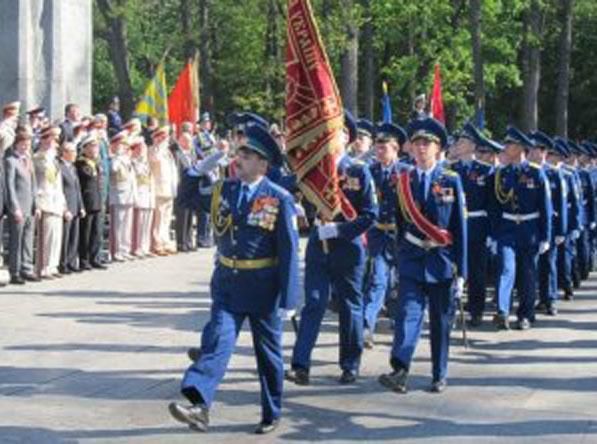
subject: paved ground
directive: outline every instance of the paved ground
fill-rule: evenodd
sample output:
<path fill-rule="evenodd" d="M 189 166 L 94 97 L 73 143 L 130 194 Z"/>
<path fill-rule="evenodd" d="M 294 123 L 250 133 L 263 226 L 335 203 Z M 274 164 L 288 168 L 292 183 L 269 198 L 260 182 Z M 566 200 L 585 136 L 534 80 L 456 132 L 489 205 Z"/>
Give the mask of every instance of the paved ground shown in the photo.
<path fill-rule="evenodd" d="M 238 349 L 212 412 L 212 427 L 208 435 L 192 434 L 168 417 L 167 402 L 178 399 L 179 378 L 187 363 L 184 351 L 188 345 L 196 344 L 210 305 L 207 285 L 211 267 L 211 251 L 119 265 L 108 272 L 100 271 L 51 282 L 0 289 L 0 442 L 50 443 L 97 442 L 147 443 L 152 442 L 337 442 L 394 442 L 441 443 L 486 442 L 597 443 L 597 280 L 587 282 L 574 303 L 562 303 L 560 317 L 541 320 L 532 332 L 495 332 L 489 324 L 470 335 L 472 348 L 463 350 L 458 332 L 454 333 L 449 391 L 438 397 L 424 391 L 429 383 L 429 350 L 426 338 L 419 345 L 410 394 L 404 396 L 387 392 L 375 382 L 378 375 L 386 371 L 391 337 L 385 330 L 376 349 L 365 354 L 361 381 L 354 387 L 337 386 L 337 339 L 335 318 L 327 319 L 316 351 L 311 386 L 303 388 L 287 385 L 284 422 L 277 435 L 259 439 L 249 433 L 259 418 L 258 391 L 249 332 L 242 332 Z M 295 335 L 289 330 L 285 337 L 287 357 Z"/>

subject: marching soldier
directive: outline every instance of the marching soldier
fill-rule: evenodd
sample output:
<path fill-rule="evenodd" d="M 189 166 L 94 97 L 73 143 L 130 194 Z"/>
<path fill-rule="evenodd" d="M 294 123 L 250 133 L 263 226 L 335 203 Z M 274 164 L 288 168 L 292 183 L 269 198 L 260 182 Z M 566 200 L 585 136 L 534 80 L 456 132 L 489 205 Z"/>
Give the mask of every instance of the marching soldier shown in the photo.
<path fill-rule="evenodd" d="M 131 253 L 132 249 L 132 229 L 133 209 L 135 193 L 136 179 L 129 152 L 128 134 L 123 131 L 112 137 L 110 142 L 114 155 L 111 161 L 110 170 L 110 190 L 109 194 L 110 216 L 110 245 L 112 260 L 116 262 L 132 259 Z"/>
<path fill-rule="evenodd" d="M 81 218 L 80 225 L 79 255 L 80 261 L 79 266 L 81 270 L 89 270 L 93 268 L 102 270 L 108 268 L 100 260 L 101 245 L 103 240 L 102 223 L 101 219 L 103 206 L 100 158 L 100 148 L 98 140 L 94 136 L 89 136 L 80 142 L 79 149 L 81 154 L 75 163 L 79 180 L 85 215 Z"/>
<path fill-rule="evenodd" d="M 408 378 L 415 348 L 421 333 L 426 306 L 429 306 L 432 371 L 431 392 L 441 393 L 446 387 L 450 332 L 454 308 L 454 298 L 461 295 L 467 274 L 467 247 L 466 204 L 460 179 L 457 173 L 445 168 L 438 161 L 439 153 L 446 145 L 447 135 L 443 124 L 431 118 L 412 120 L 408 129 L 416 166 L 400 173 L 398 179 L 399 209 L 396 213 L 398 232 L 398 259 L 399 291 L 398 306 L 395 313 L 394 338 L 390 361 L 393 372 L 379 376 L 379 383 L 397 393 L 406 393 Z"/>
<path fill-rule="evenodd" d="M 509 127 L 505 139 L 505 151 L 509 164 L 496 169 L 491 181 L 491 189 L 495 191 L 490 196 L 491 247 L 498 255 L 496 288 L 498 307 L 494 320 L 499 329 L 509 329 L 509 316 L 514 285 L 518 283 L 519 304 L 517 314 L 518 323 L 517 327 L 521 330 L 528 330 L 535 318 L 536 285 L 538 273 L 538 258 L 549 250 L 551 237 L 552 213 L 550 190 L 547 178 L 540 167 L 527 161 L 526 154 L 533 147 L 533 143 L 524 133 L 513 127 Z M 517 271 L 522 274 L 516 276 Z"/>
<path fill-rule="evenodd" d="M 305 305 L 302 310 L 297 337 L 293 350 L 291 369 L 286 372 L 286 378 L 300 385 L 309 385 L 309 373 L 311 365 L 311 357 L 328 303 L 331 287 L 336 292 L 339 307 L 340 365 L 342 373 L 339 379 L 340 384 L 351 384 L 357 380 L 363 346 L 364 309 L 363 304 L 363 283 L 366 261 L 366 254 L 362 236 L 374 223 L 377 212 L 376 198 L 373 182 L 367 167 L 352 160 L 345 151 L 337 154 L 337 169 L 343 193 L 352 205 L 357 214 L 356 218 L 350 221 L 340 214 L 334 221 L 318 221 L 310 235 L 306 253 L 305 284 Z M 348 146 L 356 138 L 356 125 L 352 117 L 346 112 L 343 146 Z"/>
<path fill-rule="evenodd" d="M 372 149 L 374 133 L 376 129 L 372 122 L 366 119 L 359 119 L 357 122 L 357 137 L 351 146 L 351 154 L 354 159 L 359 160 L 367 164 L 374 160 L 375 156 L 375 152 Z"/>
<path fill-rule="evenodd" d="M 36 176 L 37 190 L 38 195 L 36 201 L 37 207 L 41 212 L 41 218 L 37 232 L 37 270 L 38 276 L 44 279 L 51 279 L 62 276 L 58 270 L 60 263 L 60 255 L 62 247 L 62 239 L 63 219 L 70 222 L 74 216 L 67 209 L 63 190 L 61 173 L 57 158 L 57 141 L 60 135 L 60 130 L 56 127 L 49 126 L 42 131 L 38 151 L 33 158 Z"/>
<path fill-rule="evenodd" d="M 467 216 L 467 233 L 468 251 L 475 253 L 468 255 L 468 306 L 471 318 L 470 325 L 476 327 L 481 325 L 485 307 L 489 254 L 486 244 L 489 231 L 488 209 L 489 197 L 491 192 L 489 179 L 493 171 L 493 166 L 477 159 L 476 156 L 483 151 L 491 150 L 485 137 L 471 123 L 467 123 L 459 134 L 455 147 L 455 151 L 459 160 L 451 164 L 450 168 L 459 175 L 466 198 Z"/>
<path fill-rule="evenodd" d="M 539 257 L 538 277 L 539 283 L 539 303 L 534 310 L 544 312 L 548 315 L 553 316 L 557 315 L 558 283 L 557 260 L 558 248 L 565 242 L 568 222 L 567 194 L 566 181 L 557 161 L 557 154 L 554 141 L 540 130 L 529 134 L 534 146 L 529 155 L 529 160 L 541 166 L 549 183 L 553 211 L 552 216 L 552 233 L 549 250 Z"/>
<path fill-rule="evenodd" d="M 263 127 L 255 126 L 247 129 L 245 142 L 238 150 L 238 178 L 220 182 L 214 191 L 212 210 L 217 247 L 217 262 L 211 282 L 212 307 L 210 320 L 203 332 L 201 353 L 196 362 L 187 369 L 182 384 L 182 394 L 193 404 L 189 407 L 174 403 L 169 404 L 170 412 L 175 419 L 189 425 L 192 430 L 207 431 L 209 420 L 209 412 L 218 386 L 224 375 L 242 325 L 247 317 L 251 327 L 261 388 L 262 418 L 254 433 L 262 434 L 272 432 L 280 422 L 283 379 L 282 332 L 283 315 L 296 306 L 298 295 L 298 236 L 293 197 L 265 177 L 269 164 L 278 149 L 275 141 Z"/>
<path fill-rule="evenodd" d="M 405 130 L 397 125 L 386 123 L 378 126 L 375 133 L 375 147 L 377 159 L 370 166 L 371 175 L 374 181 L 379 203 L 379 213 L 375 224 L 367 233 L 367 244 L 369 269 L 365 286 L 365 314 L 364 347 L 370 348 L 374 347 L 374 335 L 377 319 L 385 300 L 388 288 L 391 282 L 396 259 L 395 245 L 396 241 L 396 206 L 397 202 L 396 187 L 399 172 L 407 166 L 398 162 L 398 154 L 407 137 Z"/>

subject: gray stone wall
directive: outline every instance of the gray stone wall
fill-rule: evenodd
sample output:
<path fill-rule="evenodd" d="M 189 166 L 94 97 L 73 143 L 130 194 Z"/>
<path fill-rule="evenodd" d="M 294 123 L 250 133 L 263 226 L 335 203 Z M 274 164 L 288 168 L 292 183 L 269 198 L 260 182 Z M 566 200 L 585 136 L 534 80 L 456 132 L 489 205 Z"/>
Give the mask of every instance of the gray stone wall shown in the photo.
<path fill-rule="evenodd" d="M 62 119 L 64 105 L 70 102 L 79 104 L 84 115 L 91 112 L 92 45 L 92 0 L 0 0 L 0 104 L 15 100 L 21 100 L 25 110 L 36 104 L 44 105 L 52 119 Z"/>

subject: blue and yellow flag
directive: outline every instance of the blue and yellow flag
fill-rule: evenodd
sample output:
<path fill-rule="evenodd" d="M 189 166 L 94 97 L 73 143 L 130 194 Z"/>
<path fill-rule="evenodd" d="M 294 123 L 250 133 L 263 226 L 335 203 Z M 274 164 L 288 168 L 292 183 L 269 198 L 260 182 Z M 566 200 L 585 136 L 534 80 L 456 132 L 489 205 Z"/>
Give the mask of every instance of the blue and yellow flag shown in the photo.
<path fill-rule="evenodd" d="M 164 66 L 162 61 L 157 67 L 155 75 L 148 84 L 142 97 L 137 105 L 135 112 L 136 116 L 140 118 L 144 124 L 150 116 L 158 119 L 162 124 L 168 122 L 168 94 Z"/>
<path fill-rule="evenodd" d="M 382 100 L 382 117 L 383 123 L 392 123 L 392 110 L 390 101 L 390 97 L 388 93 L 388 87 L 385 81 L 382 84 L 383 93 Z"/>

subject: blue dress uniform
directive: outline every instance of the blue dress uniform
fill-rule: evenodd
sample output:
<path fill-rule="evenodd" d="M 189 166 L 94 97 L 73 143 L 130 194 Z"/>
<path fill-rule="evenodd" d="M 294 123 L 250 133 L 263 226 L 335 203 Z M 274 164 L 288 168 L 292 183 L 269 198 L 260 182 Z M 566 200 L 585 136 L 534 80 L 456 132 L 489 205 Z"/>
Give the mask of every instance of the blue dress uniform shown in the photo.
<path fill-rule="evenodd" d="M 367 233 L 368 271 L 365 287 L 365 323 L 366 337 L 369 333 L 371 342 L 379 313 L 383 305 L 394 268 L 396 257 L 396 213 L 397 197 L 396 193 L 397 179 L 399 172 L 408 167 L 397 160 L 386 166 L 382 165 L 380 161 L 374 161 L 369 168 L 374 182 L 379 204 L 379 213 L 375 224 Z M 407 137 L 405 130 L 397 125 L 387 123 L 378 126 L 376 133 L 376 140 L 385 140 L 394 139 L 402 147 Z"/>
<path fill-rule="evenodd" d="M 460 160 L 451 164 L 450 168 L 458 174 L 461 180 L 466 199 L 467 215 L 467 232 L 468 251 L 475 253 L 468 255 L 468 303 L 472 325 L 480 325 L 485 306 L 486 292 L 486 283 L 489 257 L 486 242 L 489 232 L 488 207 L 490 192 L 490 178 L 493 171 L 493 166 L 479 160 L 465 161 Z M 487 146 L 488 142 L 471 123 L 467 123 L 459 135 L 460 138 L 467 138 L 473 142 L 477 149 L 492 149 Z"/>
<path fill-rule="evenodd" d="M 311 365 L 311 355 L 317 339 L 330 295 L 330 290 L 332 286 L 338 301 L 340 348 L 339 365 L 343 373 L 340 381 L 344 383 L 352 382 L 358 373 L 363 346 L 363 282 L 366 260 L 366 254 L 362 236 L 373 224 L 377 215 L 377 207 L 374 186 L 369 170 L 365 165 L 352 159 L 345 153 L 338 163 L 337 169 L 342 190 L 358 214 L 355 220 L 349 221 L 339 214 L 333 222 L 337 223 L 338 237 L 323 242 L 319 238 L 317 226 L 312 230 L 309 237 L 306 253 L 305 284 L 305 303 L 300 316 L 300 322 L 291 362 L 292 369 L 287 373 L 287 378 L 298 384 L 309 384 L 308 376 Z M 356 138 L 356 125 L 350 117 L 346 121 L 351 134 L 350 141 Z"/>
<path fill-rule="evenodd" d="M 224 375 L 244 320 L 248 317 L 251 328 L 261 388 L 262 423 L 269 424 L 276 423 L 280 416 L 283 380 L 282 331 L 280 309 L 291 310 L 296 306 L 298 298 L 298 235 L 293 199 L 290 194 L 263 176 L 256 184 L 247 185 L 234 178 L 220 183 L 214 191 L 212 207 L 217 244 L 216 264 L 210 285 L 213 302 L 210 320 L 204 329 L 201 344 L 201 357 L 186 371 L 182 384 L 182 393 L 195 405 L 207 410 L 212 404 L 217 387 Z M 271 160 L 271 153 L 277 150 L 277 145 L 266 130 L 256 126 L 247 130 L 247 142 L 243 145 L 244 149 L 252 150 Z M 206 421 L 196 424 L 189 410 L 177 405 L 171 405 L 171 412 L 175 418 L 196 428 L 206 426 Z"/>
<path fill-rule="evenodd" d="M 587 279 L 590 271 L 590 257 L 591 253 L 590 242 L 590 230 L 591 224 L 595 222 L 595 196 L 590 170 L 579 166 L 578 173 L 580 179 L 582 191 L 583 223 L 583 229 L 577 242 L 578 260 L 578 268 L 581 280 Z M 576 151 L 580 155 L 591 155 L 585 151 L 584 147 L 571 143 Z"/>
<path fill-rule="evenodd" d="M 457 174 L 438 163 L 423 181 L 423 172 L 414 167 L 404 174 L 409 174 L 409 184 L 415 205 L 426 219 L 439 229 L 448 231 L 453 241 L 443 246 L 434 242 L 420 230 L 404 207 L 404 195 L 398 189 L 401 210 L 396 213 L 398 229 L 398 258 L 399 298 L 394 320 L 395 324 L 394 337 L 390 363 L 395 372 L 379 377 L 380 383 L 396 391 L 406 392 L 406 380 L 423 324 L 425 308 L 429 304 L 430 334 L 433 384 L 432 391 L 443 391 L 447 375 L 450 333 L 454 309 L 453 281 L 467 279 L 467 241 L 466 204 L 460 178 Z M 411 142 L 421 138 L 433 138 L 444 148 L 446 140 L 444 125 L 430 118 L 410 122 L 409 131 Z"/>
<path fill-rule="evenodd" d="M 535 316 L 536 284 L 539 251 L 551 240 L 552 211 L 550 189 L 543 170 L 539 166 L 526 162 L 516 165 L 512 164 L 497 168 L 491 180 L 494 191 L 491 195 L 490 204 L 491 238 L 497 242 L 498 264 L 496 289 L 498 308 L 495 320 L 499 328 L 509 328 L 508 319 L 511 306 L 512 292 L 516 281 L 518 287 L 519 303 L 517 314 L 520 329 L 528 329 Z M 530 148 L 534 145 L 527 136 L 515 128 L 509 126 L 505 142 Z M 522 275 L 516 278 L 517 269 Z"/>
<path fill-rule="evenodd" d="M 552 207 L 552 232 L 549 251 L 539 256 L 539 304 L 536 308 L 543 309 L 550 315 L 558 314 L 555 305 L 558 298 L 558 273 L 557 266 L 558 246 L 564 242 L 567 231 L 568 219 L 567 196 L 568 191 L 564 174 L 561 168 L 546 163 L 541 166 L 546 177 L 550 188 Z M 554 140 L 542 132 L 537 131 L 529 134 L 535 146 L 559 155 Z"/>

